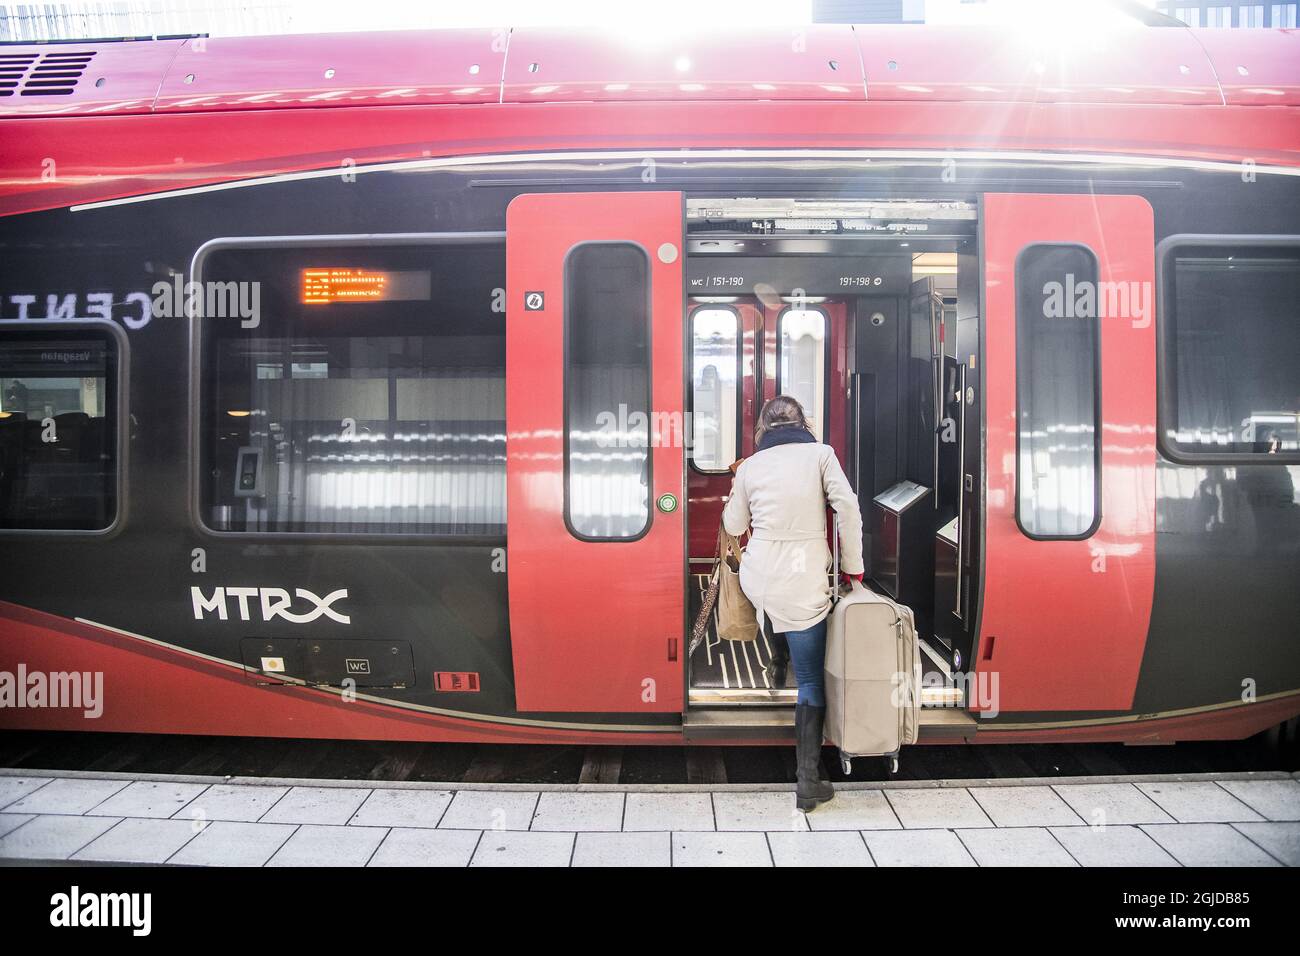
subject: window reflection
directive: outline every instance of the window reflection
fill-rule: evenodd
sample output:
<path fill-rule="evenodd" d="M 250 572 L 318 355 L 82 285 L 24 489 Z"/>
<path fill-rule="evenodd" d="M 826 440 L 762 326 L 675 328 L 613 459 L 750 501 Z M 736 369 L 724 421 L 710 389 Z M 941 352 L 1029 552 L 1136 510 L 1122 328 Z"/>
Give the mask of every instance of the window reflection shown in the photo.
<path fill-rule="evenodd" d="M 1081 315 L 1062 314 L 1051 306 L 1050 290 L 1057 286 L 1083 287 L 1084 282 L 1096 287 L 1098 268 L 1092 250 L 1076 245 L 1035 244 L 1021 252 L 1016 266 L 1016 386 L 1019 459 L 1017 468 L 1018 520 L 1021 528 L 1032 536 L 1071 538 L 1086 535 L 1096 520 L 1098 504 L 1098 442 L 1099 396 L 1096 371 L 1099 358 L 1099 321 L 1095 311 Z"/>
<path fill-rule="evenodd" d="M 218 343 L 215 459 L 224 465 L 225 484 L 218 488 L 213 515 L 223 527 L 235 530 L 460 533 L 500 533 L 505 521 L 504 369 L 442 365 L 463 343 L 452 337 L 384 337 L 227 339 Z M 237 495 L 239 449 L 254 449 L 263 495 Z"/>
<path fill-rule="evenodd" d="M 650 380 L 649 265 L 643 249 L 630 243 L 587 243 L 572 248 L 565 262 L 565 382 L 566 424 L 565 461 L 567 473 L 566 517 L 572 532 L 579 537 L 599 539 L 637 538 L 649 523 Z"/>
<path fill-rule="evenodd" d="M 733 309 L 701 308 L 692 314 L 692 390 L 693 430 L 692 461 L 702 471 L 725 471 L 737 457 L 737 429 L 739 342 L 739 321 Z"/>
<path fill-rule="evenodd" d="M 819 310 L 787 309 L 778 320 L 779 344 L 778 393 L 788 395 L 799 401 L 808 417 L 810 428 L 818 441 L 824 441 L 824 408 L 826 384 L 826 342 L 827 324 L 825 314 Z"/>
<path fill-rule="evenodd" d="M 1172 419 L 1166 435 L 1176 450 L 1194 453 L 1244 453 L 1262 456 L 1296 455 L 1300 444 L 1300 251 L 1283 247 L 1191 248 L 1175 252 L 1167 332 L 1172 351 L 1173 373 Z"/>

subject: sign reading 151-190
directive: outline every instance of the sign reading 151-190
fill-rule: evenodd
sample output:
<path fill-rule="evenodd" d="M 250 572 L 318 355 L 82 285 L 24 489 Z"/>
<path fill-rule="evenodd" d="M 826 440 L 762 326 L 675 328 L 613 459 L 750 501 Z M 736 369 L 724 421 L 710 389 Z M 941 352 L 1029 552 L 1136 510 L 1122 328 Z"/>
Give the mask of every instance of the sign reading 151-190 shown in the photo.
<path fill-rule="evenodd" d="M 688 258 L 687 292 L 696 295 L 725 291 L 730 293 L 762 296 L 773 294 L 785 296 L 841 294 L 856 295 L 894 295 L 906 293 L 911 285 L 911 256 L 894 253 L 878 253 L 869 255 L 767 256 L 699 255 Z"/>

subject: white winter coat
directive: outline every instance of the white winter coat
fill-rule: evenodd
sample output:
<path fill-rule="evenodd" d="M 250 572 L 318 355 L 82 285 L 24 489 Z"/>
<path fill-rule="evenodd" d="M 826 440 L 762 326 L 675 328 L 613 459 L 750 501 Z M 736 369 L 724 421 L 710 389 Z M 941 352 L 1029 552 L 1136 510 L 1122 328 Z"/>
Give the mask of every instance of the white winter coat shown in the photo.
<path fill-rule="evenodd" d="M 820 443 L 785 443 L 757 452 L 739 465 L 722 518 L 727 531 L 735 536 L 751 530 L 752 536 L 744 552 L 739 573 L 741 588 L 760 614 L 770 617 L 775 633 L 808 629 L 824 619 L 831 610 L 830 572 L 832 556 L 826 539 L 826 503 L 838 514 L 841 570 L 849 574 L 863 574 L 862 521 L 858 501 L 831 447 Z"/>

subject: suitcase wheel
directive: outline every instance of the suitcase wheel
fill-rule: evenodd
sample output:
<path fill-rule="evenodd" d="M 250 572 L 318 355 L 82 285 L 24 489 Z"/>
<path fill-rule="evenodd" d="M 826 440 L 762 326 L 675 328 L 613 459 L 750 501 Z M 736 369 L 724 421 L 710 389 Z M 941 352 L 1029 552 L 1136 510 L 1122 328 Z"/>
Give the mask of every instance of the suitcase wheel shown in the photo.
<path fill-rule="evenodd" d="M 889 762 L 889 774 L 897 774 L 899 770 L 899 759 L 896 755 L 888 758 Z"/>
<path fill-rule="evenodd" d="M 852 762 L 851 758 L 842 755 L 841 760 L 841 768 L 846 777 L 852 775 Z"/>

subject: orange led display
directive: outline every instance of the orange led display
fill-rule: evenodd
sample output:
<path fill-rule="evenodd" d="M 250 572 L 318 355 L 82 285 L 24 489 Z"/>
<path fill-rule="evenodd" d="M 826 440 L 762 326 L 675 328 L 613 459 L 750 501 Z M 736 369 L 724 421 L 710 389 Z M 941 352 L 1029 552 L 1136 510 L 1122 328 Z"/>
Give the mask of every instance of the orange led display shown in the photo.
<path fill-rule="evenodd" d="M 353 268 L 315 268 L 301 270 L 301 301 L 306 304 L 322 304 L 351 301 L 381 301 L 385 299 L 389 282 L 389 273 Z"/>
<path fill-rule="evenodd" d="M 429 300 L 431 291 L 431 274 L 429 270 L 400 270 L 392 271 L 347 267 L 315 267 L 301 270 L 300 299 L 303 304 L 322 304 Z"/>

